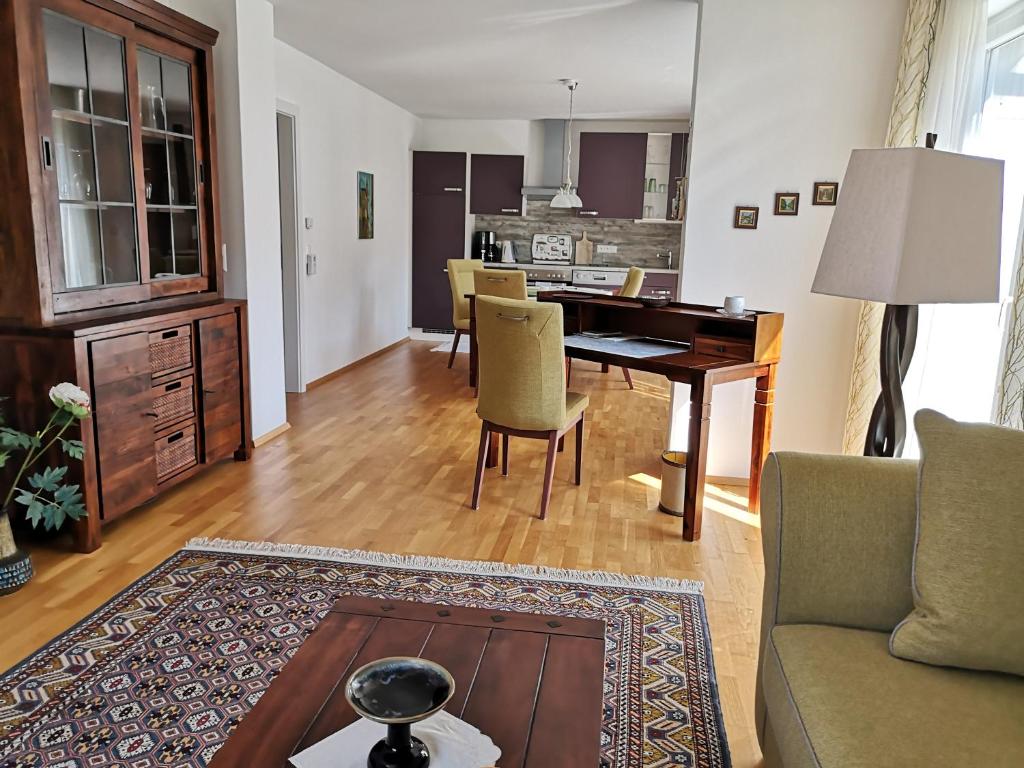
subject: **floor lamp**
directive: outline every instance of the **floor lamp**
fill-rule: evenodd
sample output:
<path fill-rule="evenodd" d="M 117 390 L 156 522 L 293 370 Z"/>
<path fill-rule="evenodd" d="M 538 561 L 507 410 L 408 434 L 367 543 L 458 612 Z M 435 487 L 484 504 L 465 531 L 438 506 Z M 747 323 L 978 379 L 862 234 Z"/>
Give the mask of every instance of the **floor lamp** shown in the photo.
<path fill-rule="evenodd" d="M 881 393 L 871 414 L 864 455 L 900 457 L 906 436 L 906 417 L 902 387 L 914 353 L 919 303 L 986 303 L 998 301 L 1003 189 L 1003 162 L 924 148 L 853 150 L 811 292 L 885 303 L 880 356 Z M 950 364 L 955 366 L 955 350 L 950 350 Z"/>

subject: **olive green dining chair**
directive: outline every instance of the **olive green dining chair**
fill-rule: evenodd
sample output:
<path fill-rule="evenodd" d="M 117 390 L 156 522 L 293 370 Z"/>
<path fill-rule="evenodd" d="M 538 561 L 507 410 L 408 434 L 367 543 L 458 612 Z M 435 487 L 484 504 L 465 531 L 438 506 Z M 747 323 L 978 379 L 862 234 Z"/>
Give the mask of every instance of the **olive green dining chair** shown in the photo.
<path fill-rule="evenodd" d="M 556 454 L 562 447 L 564 435 L 575 427 L 575 484 L 581 484 L 585 411 L 590 399 L 585 395 L 567 391 L 564 367 L 565 358 L 562 307 L 558 304 L 480 296 L 476 301 L 476 325 L 478 348 L 479 399 L 477 412 L 482 420 L 477 464 L 471 507 L 478 510 L 487 457 L 494 434 L 502 434 L 502 475 L 508 476 L 510 436 L 547 440 L 547 454 L 539 519 L 546 519 L 554 473 Z"/>
<path fill-rule="evenodd" d="M 525 301 L 528 297 L 526 279 L 526 273 L 517 269 L 485 269 L 476 271 L 473 275 L 475 296 L 491 296 Z"/>
<path fill-rule="evenodd" d="M 455 336 L 447 368 L 452 368 L 458 348 L 461 336 L 470 332 L 470 315 L 469 300 L 465 297 L 474 291 L 473 275 L 484 268 L 483 262 L 475 259 L 448 259 L 447 264 L 447 271 L 452 294 L 453 318 L 453 325 L 455 329 Z"/>

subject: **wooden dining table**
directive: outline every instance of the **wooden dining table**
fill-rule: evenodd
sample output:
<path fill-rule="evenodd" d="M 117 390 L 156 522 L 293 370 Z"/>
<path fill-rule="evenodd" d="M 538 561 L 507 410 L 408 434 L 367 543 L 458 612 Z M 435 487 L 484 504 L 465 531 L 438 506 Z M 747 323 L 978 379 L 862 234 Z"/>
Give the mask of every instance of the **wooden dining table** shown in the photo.
<path fill-rule="evenodd" d="M 758 513 L 762 467 L 770 450 L 777 367 L 781 359 L 783 313 L 752 310 L 739 316 L 726 315 L 720 307 L 673 302 L 661 307 L 647 307 L 641 299 L 561 290 L 538 293 L 538 301 L 559 303 L 563 309 L 566 357 L 665 376 L 670 382 L 690 385 L 690 402 L 682 537 L 688 541 L 698 540 L 701 532 L 713 392 L 716 385 L 749 379 L 755 382 L 753 427 L 751 437 L 748 508 L 753 513 Z M 470 294 L 470 386 L 476 388 L 478 381 L 478 357 L 475 295 Z M 492 438 L 487 467 L 498 466 L 497 440 Z"/>

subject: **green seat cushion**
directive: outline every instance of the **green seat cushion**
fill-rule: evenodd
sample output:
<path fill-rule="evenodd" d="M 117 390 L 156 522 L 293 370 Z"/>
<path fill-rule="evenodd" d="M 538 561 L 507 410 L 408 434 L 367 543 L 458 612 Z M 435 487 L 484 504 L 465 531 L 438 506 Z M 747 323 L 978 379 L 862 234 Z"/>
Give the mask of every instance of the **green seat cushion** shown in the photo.
<path fill-rule="evenodd" d="M 1024 432 L 986 424 L 961 424 L 927 409 L 918 413 L 915 422 L 922 450 L 918 495 L 918 521 L 913 570 L 914 611 L 893 630 L 890 649 L 895 656 L 931 664 L 1024 675 Z"/>
<path fill-rule="evenodd" d="M 762 682 L 776 750 L 786 768 L 876 768 L 883 766 L 983 766 L 997 768 L 1024 765 L 1024 679 L 1009 675 L 937 667 L 897 659 L 888 652 L 888 633 L 820 625 L 779 625 L 771 630 Z"/>

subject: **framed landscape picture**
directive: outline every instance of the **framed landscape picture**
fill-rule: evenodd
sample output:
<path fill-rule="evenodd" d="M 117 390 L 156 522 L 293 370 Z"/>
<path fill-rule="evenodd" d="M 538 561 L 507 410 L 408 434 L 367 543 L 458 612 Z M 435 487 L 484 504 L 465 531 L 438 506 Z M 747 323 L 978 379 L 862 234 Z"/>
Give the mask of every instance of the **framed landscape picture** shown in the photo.
<path fill-rule="evenodd" d="M 777 193 L 775 197 L 775 215 L 783 215 L 794 216 L 798 215 L 800 193 Z"/>
<path fill-rule="evenodd" d="M 831 206 L 835 206 L 837 202 L 839 182 L 814 182 L 813 205 Z"/>
<path fill-rule="evenodd" d="M 735 209 L 734 222 L 734 228 L 743 229 L 756 229 L 758 225 L 759 208 L 755 206 L 737 206 Z"/>
<path fill-rule="evenodd" d="M 374 235 L 374 177 L 372 173 L 358 171 L 358 239 L 373 239 Z"/>

